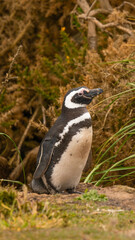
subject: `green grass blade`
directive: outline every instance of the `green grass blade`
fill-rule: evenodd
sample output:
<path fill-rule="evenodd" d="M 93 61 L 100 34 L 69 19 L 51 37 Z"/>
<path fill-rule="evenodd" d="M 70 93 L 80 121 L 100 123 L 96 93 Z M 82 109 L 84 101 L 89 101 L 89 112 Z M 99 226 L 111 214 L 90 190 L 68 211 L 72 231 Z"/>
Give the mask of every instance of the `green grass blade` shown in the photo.
<path fill-rule="evenodd" d="M 109 97 L 101 101 L 97 104 L 96 104 L 90 108 L 90 110 L 98 106 L 104 102 L 105 102 L 110 99 L 113 99 L 115 97 L 121 97 L 123 95 L 131 92 L 132 94 L 132 91 L 135 91 L 135 87 L 133 84 L 134 88 L 130 89 L 127 90 L 122 92 Z"/>
<path fill-rule="evenodd" d="M 25 184 L 19 181 L 12 180 L 4 179 L 0 179 L 0 182 L 7 182 L 14 183 L 22 185 L 23 185 Z"/>
<path fill-rule="evenodd" d="M 129 160 L 130 159 L 135 158 L 135 154 L 132 155 L 127 157 L 123 159 L 118 162 L 117 162 L 114 164 L 108 169 L 106 171 L 103 176 L 99 179 L 95 185 L 96 186 L 97 186 L 101 183 L 104 178 L 110 171 L 112 169 L 116 166 L 124 162 L 125 161 Z"/>
<path fill-rule="evenodd" d="M 113 156 L 112 156 L 106 160 L 105 160 L 99 164 L 95 166 L 88 176 L 86 178 L 84 182 L 85 183 L 92 181 L 91 180 L 91 179 L 96 171 L 98 169 L 105 163 L 112 159 L 116 157 L 116 155 L 115 155 Z"/>
<path fill-rule="evenodd" d="M 134 130 L 129 131 L 130 129 L 134 127 L 135 127 L 135 122 L 130 124 L 129 125 L 122 128 L 116 133 L 107 140 L 103 145 L 97 157 L 97 164 L 100 160 L 101 162 L 101 160 L 110 149 L 115 145 L 124 137 L 129 134 L 131 134 L 135 131 Z M 105 148 L 109 145 L 111 141 L 117 137 L 119 137 L 120 135 L 120 138 L 119 138 L 114 142 L 113 143 L 110 147 L 108 147 L 106 151 L 105 151 L 103 155 L 102 153 Z M 129 132 L 127 132 L 128 130 Z M 102 154 L 102 157 L 101 155 Z"/>
<path fill-rule="evenodd" d="M 135 169 L 135 166 L 127 167 L 128 166 L 124 167 L 119 167 L 111 169 L 110 172 L 121 171 L 125 171 Z M 107 172 L 107 170 L 102 170 L 104 171 L 96 172 L 95 175 L 97 175 L 102 174 Z M 111 176 L 110 175 L 110 177 L 111 177 Z"/>

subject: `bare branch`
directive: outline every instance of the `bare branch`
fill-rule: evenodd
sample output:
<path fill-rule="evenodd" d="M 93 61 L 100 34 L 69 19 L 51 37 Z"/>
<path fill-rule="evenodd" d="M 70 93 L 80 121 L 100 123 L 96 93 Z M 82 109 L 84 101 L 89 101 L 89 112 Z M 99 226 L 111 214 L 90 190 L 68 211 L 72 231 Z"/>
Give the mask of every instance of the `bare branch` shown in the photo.
<path fill-rule="evenodd" d="M 84 14 L 82 14 L 77 17 L 90 20 L 93 22 L 102 30 L 104 30 L 106 28 L 112 27 L 116 27 L 121 30 L 129 34 L 130 35 L 134 34 L 132 32 L 132 31 L 122 26 L 120 26 L 118 22 L 114 22 L 105 24 L 103 24 L 95 18 L 93 17 L 86 17 L 86 15 Z"/>
<path fill-rule="evenodd" d="M 95 23 L 92 22 L 90 18 L 89 20 L 88 25 L 88 40 L 89 48 L 93 50 L 96 50 L 97 48 L 97 41 L 96 30 Z M 90 7 L 86 0 L 77 0 L 78 5 L 81 7 L 84 12 L 86 16 L 90 14 Z M 95 0 L 93 4 L 94 6 L 95 2 Z"/>
<path fill-rule="evenodd" d="M 6 76 L 4 80 L 3 82 L 2 80 L 2 89 L 0 90 L 0 94 L 4 88 L 5 89 L 10 79 L 11 80 L 18 78 L 16 77 L 10 77 L 11 72 L 15 63 L 16 59 L 18 56 L 22 48 L 22 46 L 21 44 L 18 48 L 16 53 L 13 58 L 11 64 L 10 62 L 10 66 L 8 72 L 7 74 L 6 72 Z"/>
<path fill-rule="evenodd" d="M 109 1 L 110 0 L 99 0 L 101 8 L 112 11 L 113 9 Z"/>
<path fill-rule="evenodd" d="M 34 120 L 38 112 L 38 108 L 37 107 L 34 113 L 27 126 L 24 132 L 23 136 L 22 136 L 18 146 L 18 150 L 20 150 L 23 143 L 25 139 L 31 125 L 31 124 Z"/>
<path fill-rule="evenodd" d="M 28 163 L 31 164 L 33 164 L 35 160 L 36 163 L 36 157 L 38 153 L 39 149 L 39 147 L 36 147 L 30 151 L 26 156 L 23 161 L 23 163 L 19 163 L 18 167 L 17 165 L 16 167 L 11 173 L 9 176 L 10 181 L 11 180 L 15 180 L 18 179 L 21 174 L 23 170 L 24 167 L 25 169 Z"/>
<path fill-rule="evenodd" d="M 33 121 L 32 123 L 32 127 L 37 128 L 35 129 L 43 133 L 44 135 L 48 130 L 48 129 L 40 120 L 39 123 Z"/>
<path fill-rule="evenodd" d="M 70 23 L 71 29 L 74 29 L 73 22 L 73 14 L 76 14 L 77 16 L 77 11 L 76 10 L 78 5 L 77 3 L 71 12 L 70 15 L 71 15 L 70 18 Z"/>
<path fill-rule="evenodd" d="M 100 8 L 102 9 L 95 9 L 90 12 L 89 16 L 93 17 L 94 16 L 100 13 L 107 14 L 109 14 L 111 11 L 104 9 Z"/>
<path fill-rule="evenodd" d="M 122 23 L 116 19 L 116 21 L 114 22 L 110 22 L 106 24 L 103 24 L 94 16 L 99 13 L 108 14 L 112 13 L 113 9 L 109 1 L 110 0 L 99 0 L 101 8 L 102 9 L 96 9 L 92 10 L 97 1 L 95 0 L 93 2 L 91 6 L 90 7 L 87 1 L 88 0 L 77 0 L 77 4 L 81 7 L 84 13 L 79 15 L 78 14 L 78 19 L 81 19 L 88 20 L 88 40 L 89 48 L 92 49 L 96 50 L 97 44 L 96 26 L 100 28 L 101 30 L 106 32 L 105 28 L 115 27 L 120 30 L 127 33 L 127 34 L 132 35 L 134 31 L 134 30 L 128 28 L 130 27 L 126 26 L 126 28 L 123 23 L 126 23 L 126 21 L 124 18 L 124 22 Z M 128 4 L 125 0 L 124 3 L 120 5 L 120 9 L 123 5 L 124 4 Z M 134 9 L 135 7 L 133 4 L 129 3 L 130 7 L 131 5 Z M 134 25 L 134 22 L 133 24 L 129 22 L 129 24 Z M 118 7 L 117 9 L 119 9 Z"/>
<path fill-rule="evenodd" d="M 76 12 L 76 10 L 78 6 L 78 5 L 77 3 L 71 12 L 71 14 L 75 14 Z"/>
<path fill-rule="evenodd" d="M 124 32 L 128 33 L 129 35 L 133 35 L 133 32 L 127 28 L 126 28 L 122 26 L 117 25 L 119 26 L 116 27 Z"/>
<path fill-rule="evenodd" d="M 28 29 L 31 25 L 31 21 L 29 21 L 25 26 L 23 30 L 21 31 L 17 37 L 13 42 L 14 43 L 12 43 L 0 52 L 0 57 L 1 57 L 7 53 L 9 51 L 15 46 L 16 46 L 23 37 L 27 31 Z"/>
<path fill-rule="evenodd" d="M 15 63 L 15 61 L 19 54 L 22 48 L 22 45 L 20 45 L 17 50 L 16 54 L 15 54 L 9 68 L 8 74 L 7 72 L 5 80 L 7 81 L 8 80 L 12 70 Z"/>
<path fill-rule="evenodd" d="M 125 24 L 126 23 L 130 25 L 135 25 L 135 22 L 131 22 L 127 20 L 125 20 Z"/>
<path fill-rule="evenodd" d="M 89 16 L 89 14 L 92 9 L 95 5 L 97 1 L 98 0 L 94 0 L 94 1 L 90 7 L 88 11 L 86 16 Z"/>
<path fill-rule="evenodd" d="M 16 76 L 12 76 L 14 77 L 8 77 L 8 81 L 13 80 L 17 80 L 19 78 Z"/>
<path fill-rule="evenodd" d="M 79 15 L 78 14 L 78 18 L 79 18 L 82 19 L 80 18 L 84 19 L 88 19 L 88 17 L 93 17 L 98 14 L 101 13 L 105 14 L 109 14 L 110 12 L 110 11 L 103 9 L 94 9 L 96 10 L 92 10 L 89 14 L 89 16 L 86 15 L 88 14 L 83 13 Z"/>
<path fill-rule="evenodd" d="M 37 107 L 34 113 L 27 126 L 25 130 L 23 135 L 22 136 L 18 145 L 18 149 L 20 152 L 23 143 L 31 126 L 31 125 L 35 118 L 38 112 L 38 108 Z M 12 158 L 11 159 L 9 163 L 10 164 L 12 164 L 16 157 L 17 155 L 18 157 L 16 162 L 16 166 L 19 162 L 19 156 L 17 152 L 16 152 Z"/>
<path fill-rule="evenodd" d="M 46 118 L 45 111 L 45 107 L 43 105 L 41 106 L 43 118 L 43 124 L 46 125 Z"/>
<path fill-rule="evenodd" d="M 107 23 L 108 24 L 103 24 L 95 18 L 92 18 L 92 20 L 100 29 L 104 29 L 110 27 L 115 27 L 119 24 L 117 22 Z"/>
<path fill-rule="evenodd" d="M 104 29 L 104 28 L 117 26 L 118 23 L 111 23 L 103 24 L 98 20 L 94 17 L 86 17 L 86 15 L 84 14 L 80 14 L 82 15 L 77 16 L 82 19 L 90 20 L 96 24 L 100 29 Z"/>
<path fill-rule="evenodd" d="M 88 24 L 88 32 L 87 37 L 88 39 L 89 49 L 94 50 L 98 49 L 97 48 L 97 39 L 96 28 L 95 23 L 94 23 L 91 21 L 89 21 Z"/>
<path fill-rule="evenodd" d="M 43 106 L 42 97 L 40 95 L 40 101 L 42 113 L 43 119 L 43 124 L 46 125 L 46 118 L 45 111 L 45 107 Z"/>
<path fill-rule="evenodd" d="M 134 4 L 130 2 L 125 1 L 119 6 L 115 8 L 119 10 L 125 5 L 127 5 L 132 6 L 130 7 L 135 9 L 135 5 Z"/>
<path fill-rule="evenodd" d="M 86 0 L 77 0 L 78 5 L 82 8 L 83 12 L 87 14 L 88 12 L 90 7 Z"/>

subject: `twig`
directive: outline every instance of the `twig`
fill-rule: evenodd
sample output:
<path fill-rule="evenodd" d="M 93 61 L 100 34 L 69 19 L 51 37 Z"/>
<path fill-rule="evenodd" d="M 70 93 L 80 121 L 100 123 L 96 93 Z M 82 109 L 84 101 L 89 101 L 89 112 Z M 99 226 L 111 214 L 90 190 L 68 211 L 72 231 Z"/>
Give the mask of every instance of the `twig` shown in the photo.
<path fill-rule="evenodd" d="M 88 17 L 90 12 L 95 5 L 97 1 L 98 0 L 94 0 L 94 1 L 90 7 L 86 15 L 86 17 Z"/>
<path fill-rule="evenodd" d="M 45 108 L 43 105 L 42 101 L 42 97 L 40 95 L 40 101 L 41 107 L 43 118 L 43 124 L 46 125 L 46 121 Z"/>
<path fill-rule="evenodd" d="M 9 68 L 8 74 L 7 72 L 6 76 L 5 81 L 8 81 L 9 80 L 9 76 L 10 76 L 12 70 L 15 63 L 16 59 L 18 56 L 22 48 L 22 45 L 20 45 L 17 50 L 16 54 L 15 54 Z"/>
<path fill-rule="evenodd" d="M 133 33 L 132 31 L 122 26 L 117 26 L 117 28 L 129 34 L 130 35 L 134 34 Z"/>
<path fill-rule="evenodd" d="M 96 24 L 100 29 L 104 29 L 104 28 L 117 26 L 118 23 L 116 22 L 111 23 L 103 24 L 94 17 L 86 17 L 86 15 L 84 14 L 80 14 L 82 15 L 77 16 L 82 19 L 90 20 Z"/>
<path fill-rule="evenodd" d="M 24 30 L 23 28 L 17 37 L 13 42 L 14 43 L 12 43 L 0 52 L 0 58 L 4 56 L 2 55 L 4 55 L 9 51 L 15 46 L 18 44 L 25 34 L 30 26 L 31 26 L 31 21 L 30 21 L 25 25 Z"/>
<path fill-rule="evenodd" d="M 86 0 L 77 0 L 77 4 L 81 7 L 85 14 L 87 14 L 89 10 L 90 7 Z"/>
<path fill-rule="evenodd" d="M 126 23 L 130 25 L 135 25 L 135 22 L 130 22 L 132 21 L 125 20 L 125 24 Z"/>
<path fill-rule="evenodd" d="M 32 122 L 32 127 L 36 128 L 36 129 L 44 134 L 48 131 L 48 129 L 40 120 L 39 123 L 35 122 Z"/>
<path fill-rule="evenodd" d="M 12 76 L 14 77 L 8 77 L 8 81 L 13 80 L 17 80 L 19 78 L 16 76 Z"/>
<path fill-rule="evenodd" d="M 18 167 L 17 165 L 16 167 L 11 173 L 9 176 L 10 181 L 11 180 L 15 180 L 18 179 L 21 174 L 23 170 L 23 167 L 24 169 L 29 162 L 30 165 L 34 163 L 34 158 L 36 162 L 36 157 L 39 150 L 39 147 L 36 147 L 33 149 L 27 154 L 22 163 L 19 163 Z"/>
<path fill-rule="evenodd" d="M 113 9 L 109 1 L 110 0 L 99 0 L 101 8 L 111 11 L 113 10 Z"/>
<path fill-rule="evenodd" d="M 112 109 L 113 107 L 113 103 L 108 110 L 105 116 L 103 124 L 102 129 L 104 128 L 107 117 Z"/>
<path fill-rule="evenodd" d="M 100 13 L 107 14 L 111 13 L 110 12 L 110 11 L 103 9 L 94 9 L 96 10 L 92 10 L 89 14 L 89 16 L 86 15 L 88 14 L 84 13 L 83 13 L 79 15 L 78 14 L 78 18 L 88 19 L 88 17 L 94 17 L 96 15 Z"/>
<path fill-rule="evenodd" d="M 97 41 L 96 28 L 95 23 L 90 20 L 92 19 L 89 19 L 88 24 L 88 34 L 87 38 L 88 38 L 89 49 L 94 50 L 94 51 L 97 50 Z M 78 5 L 80 6 L 85 14 L 85 16 L 89 13 L 90 15 L 90 7 L 87 1 L 85 0 L 77 0 Z"/>
<path fill-rule="evenodd" d="M 122 23 L 117 21 L 111 23 L 103 24 L 95 17 L 98 13 L 109 14 L 113 12 L 113 9 L 109 1 L 110 0 L 99 0 L 101 8 L 92 10 L 92 9 L 95 5 L 97 1 L 95 0 L 93 0 L 93 2 L 91 6 L 90 7 L 87 1 L 88 0 L 77 0 L 77 4 L 81 7 L 84 13 L 79 15 L 78 13 L 77 15 L 78 19 L 88 20 L 88 40 L 89 48 L 92 49 L 96 50 L 97 37 L 96 34 L 96 28 L 95 26 L 99 27 L 101 30 L 102 31 L 106 32 L 106 30 L 104 29 L 111 27 L 115 27 L 120 30 L 127 33 L 127 34 L 132 35 L 135 31 L 128 28 L 120 24 Z M 135 9 L 135 5 L 126 1 L 124 1 L 120 6 L 115 9 L 119 9 L 122 7 L 126 4 L 130 6 Z M 135 23 L 131 23 L 125 20 L 125 24 L 126 22 L 131 25 L 135 25 Z"/>
<path fill-rule="evenodd" d="M 46 118 L 45 111 L 45 107 L 43 105 L 41 106 L 43 118 L 43 124 L 46 125 Z"/>
<path fill-rule="evenodd" d="M 71 12 L 71 14 L 75 14 L 76 12 L 76 10 L 78 6 L 78 5 L 77 3 Z"/>
<path fill-rule="evenodd" d="M 115 8 L 118 9 L 118 10 L 122 8 L 123 6 L 127 4 L 128 5 L 135 9 L 135 5 L 132 3 L 125 1 L 119 6 Z"/>
<path fill-rule="evenodd" d="M 130 35 L 134 34 L 132 32 L 132 31 L 122 26 L 120 26 L 118 22 L 114 22 L 105 24 L 103 24 L 95 18 L 93 17 L 86 17 L 86 15 L 84 14 L 82 14 L 78 16 L 79 18 L 91 20 L 93 22 L 102 30 L 109 27 L 116 27 L 121 30 L 129 34 Z"/>
<path fill-rule="evenodd" d="M 100 13 L 106 14 L 110 14 L 112 12 L 110 11 L 102 8 L 100 9 L 95 9 L 90 12 L 89 16 L 91 16 L 91 17 L 96 15 Z"/>
<path fill-rule="evenodd" d="M 77 16 L 77 11 L 76 10 L 78 6 L 78 5 L 77 3 L 73 9 L 70 14 L 71 14 L 70 21 L 71 30 L 72 29 L 74 29 L 73 22 L 73 14 L 76 14 Z"/>
<path fill-rule="evenodd" d="M 38 108 L 37 107 L 34 113 L 27 126 L 25 130 L 23 135 L 22 136 L 18 145 L 18 149 L 20 152 L 23 143 L 31 126 L 31 125 L 35 118 L 38 112 Z M 16 166 L 19 162 L 19 157 L 18 153 L 15 153 L 13 157 L 11 159 L 9 163 L 10 164 L 12 164 L 16 157 L 17 155 L 18 157 L 17 156 Z"/>
<path fill-rule="evenodd" d="M 11 63 L 10 62 L 10 66 L 8 72 L 7 71 L 6 76 L 4 80 L 3 82 L 2 80 L 2 89 L 0 90 L 0 94 L 4 88 L 5 90 L 7 83 L 8 85 L 9 80 L 15 79 L 18 77 L 10 77 L 11 72 L 15 63 L 16 59 L 18 56 L 22 48 L 22 45 L 20 45 L 17 50 L 16 54 L 15 54 Z"/>

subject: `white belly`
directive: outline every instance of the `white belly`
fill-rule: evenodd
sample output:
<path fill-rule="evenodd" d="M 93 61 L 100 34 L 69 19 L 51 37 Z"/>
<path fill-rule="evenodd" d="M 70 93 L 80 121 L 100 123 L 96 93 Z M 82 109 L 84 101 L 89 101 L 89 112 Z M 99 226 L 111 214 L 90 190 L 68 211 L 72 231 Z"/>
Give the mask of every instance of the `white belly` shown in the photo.
<path fill-rule="evenodd" d="M 77 186 L 79 182 L 89 154 L 91 148 L 92 138 L 92 127 L 88 128 L 90 129 L 83 128 L 74 136 L 73 137 L 66 150 L 62 155 L 60 160 L 58 164 L 56 164 L 53 170 L 52 176 L 51 179 L 52 184 L 56 187 L 56 189 L 61 191 L 67 189 L 73 188 Z"/>

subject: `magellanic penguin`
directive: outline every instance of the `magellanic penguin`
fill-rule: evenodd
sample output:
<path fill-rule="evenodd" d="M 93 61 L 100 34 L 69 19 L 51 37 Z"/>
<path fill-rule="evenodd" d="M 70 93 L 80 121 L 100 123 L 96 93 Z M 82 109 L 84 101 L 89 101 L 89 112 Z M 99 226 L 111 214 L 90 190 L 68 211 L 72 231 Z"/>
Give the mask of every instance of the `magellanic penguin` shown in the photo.
<path fill-rule="evenodd" d="M 61 114 L 56 121 L 44 138 L 41 143 L 37 158 L 37 166 L 33 178 L 31 186 L 34 192 L 39 193 L 49 193 L 53 194 L 59 192 L 61 192 L 65 190 L 70 193 L 74 192 L 76 187 L 80 180 L 81 176 L 89 155 L 91 149 L 92 137 L 92 128 L 91 117 L 86 107 L 92 100 L 96 96 L 103 92 L 103 90 L 99 88 L 90 90 L 86 87 L 79 87 L 71 90 L 67 92 L 64 99 Z"/>

